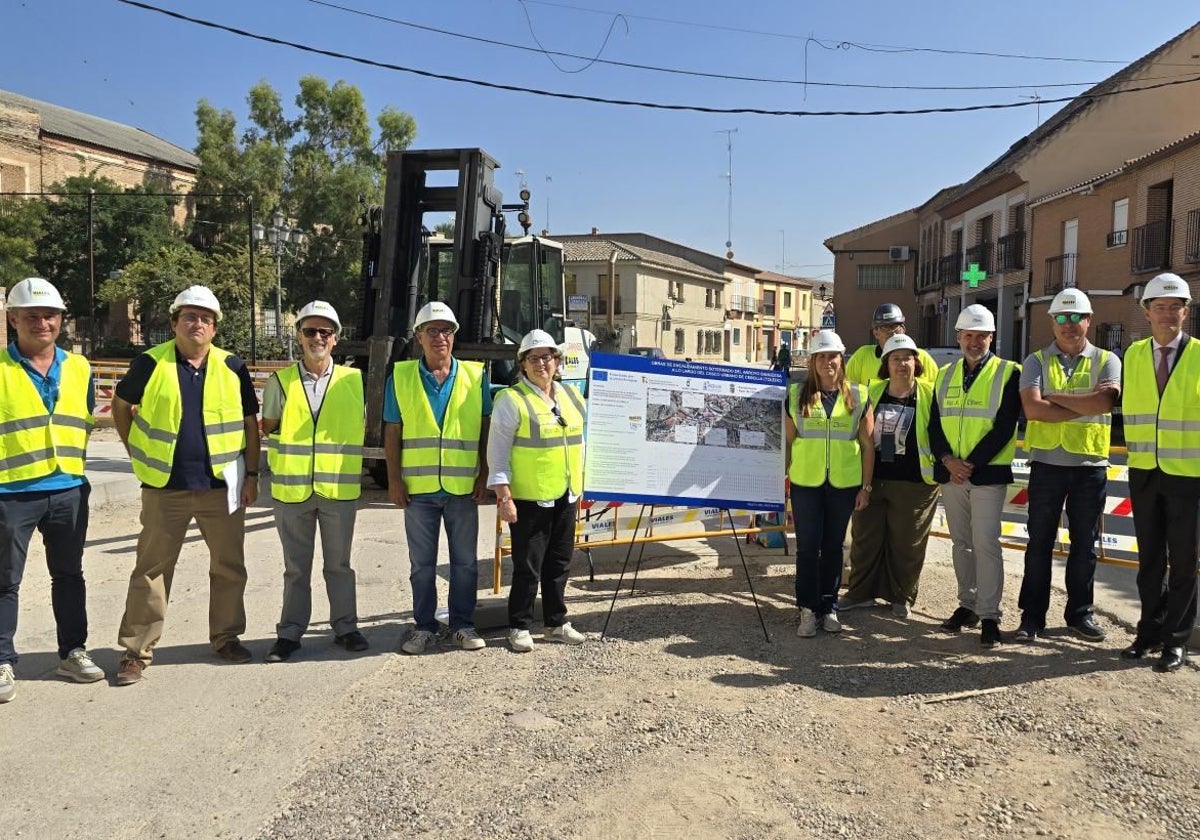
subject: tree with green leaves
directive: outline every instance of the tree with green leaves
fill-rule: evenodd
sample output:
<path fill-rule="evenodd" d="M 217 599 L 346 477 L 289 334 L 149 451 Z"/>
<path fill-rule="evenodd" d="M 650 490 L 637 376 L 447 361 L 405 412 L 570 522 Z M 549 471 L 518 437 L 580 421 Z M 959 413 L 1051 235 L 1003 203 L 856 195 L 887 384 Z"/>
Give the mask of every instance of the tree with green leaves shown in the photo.
<path fill-rule="evenodd" d="M 34 258 L 37 252 L 37 245 L 43 229 L 45 207 L 44 202 L 27 198 L 9 196 L 0 198 L 0 284 L 10 287 L 23 278 L 36 274 Z"/>

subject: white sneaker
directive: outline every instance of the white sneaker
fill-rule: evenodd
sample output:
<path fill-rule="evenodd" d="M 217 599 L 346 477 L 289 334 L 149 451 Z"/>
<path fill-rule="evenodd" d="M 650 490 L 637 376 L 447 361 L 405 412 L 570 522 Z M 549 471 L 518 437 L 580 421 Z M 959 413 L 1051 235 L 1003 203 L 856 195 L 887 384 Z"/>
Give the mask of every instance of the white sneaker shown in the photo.
<path fill-rule="evenodd" d="M 401 649 L 404 653 L 413 655 L 425 653 L 426 649 L 435 644 L 436 634 L 432 632 L 418 629 L 412 632 L 406 641 L 402 644 Z"/>
<path fill-rule="evenodd" d="M 464 650 L 472 651 L 484 648 L 486 644 L 473 627 L 463 627 L 453 633 L 451 638 L 453 643 Z"/>
<path fill-rule="evenodd" d="M 12 664 L 0 664 L 0 703 L 6 703 L 12 700 L 15 695 L 15 682 Z"/>
<path fill-rule="evenodd" d="M 523 653 L 533 651 L 534 647 L 533 637 L 528 630 L 514 628 L 509 631 L 508 638 L 508 642 L 511 649 L 515 652 Z"/>
<path fill-rule="evenodd" d="M 821 620 L 821 626 L 824 631 L 830 633 L 839 633 L 843 629 L 841 623 L 836 614 L 831 612 L 823 616 Z"/>
<path fill-rule="evenodd" d="M 566 622 L 558 627 L 546 627 L 543 636 L 545 641 L 550 642 L 558 642 L 573 645 L 578 645 L 586 642 L 586 636 L 573 628 L 570 622 Z"/>
<path fill-rule="evenodd" d="M 902 601 L 898 602 L 892 602 L 891 607 L 892 613 L 894 617 L 902 619 L 908 618 L 910 613 L 910 609 L 906 601 Z"/>
<path fill-rule="evenodd" d="M 60 660 L 60 664 L 56 672 L 57 676 L 65 677 L 79 683 L 90 683 L 104 679 L 105 673 L 96 665 L 84 648 L 75 648 L 69 652 L 65 659 Z"/>
<path fill-rule="evenodd" d="M 797 628 L 797 636 L 803 638 L 808 638 L 815 637 L 817 633 L 817 620 L 814 610 L 807 608 L 801 608 L 799 622 Z"/>

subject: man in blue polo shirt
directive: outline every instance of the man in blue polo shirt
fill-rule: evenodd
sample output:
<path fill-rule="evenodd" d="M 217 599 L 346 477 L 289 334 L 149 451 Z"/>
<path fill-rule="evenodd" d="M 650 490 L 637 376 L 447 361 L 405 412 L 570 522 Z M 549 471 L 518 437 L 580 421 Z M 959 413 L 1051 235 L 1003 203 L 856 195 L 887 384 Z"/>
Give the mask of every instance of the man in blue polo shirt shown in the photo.
<path fill-rule="evenodd" d="M 477 650 L 486 646 L 473 627 L 478 585 L 478 503 L 487 501 L 487 435 L 492 403 L 484 366 L 477 362 L 463 362 L 453 357 L 454 337 L 459 325 L 453 311 L 443 302 L 429 302 L 417 313 L 413 333 L 422 353 L 420 359 L 396 363 L 385 389 L 385 445 L 390 501 L 405 512 L 405 528 L 409 552 L 415 629 L 402 646 L 403 653 L 419 654 L 435 643 L 438 634 L 436 572 L 440 525 L 445 522 L 450 554 L 449 632 L 453 643 L 465 650 Z"/>
<path fill-rule="evenodd" d="M 84 473 L 86 444 L 94 421 L 94 390 L 90 365 L 84 357 L 57 348 L 65 307 L 57 288 L 42 278 L 28 278 L 17 283 L 8 293 L 7 320 L 16 337 L 0 354 L 0 513 L 0 704 L 15 697 L 14 667 L 19 659 L 14 644 L 18 615 L 18 592 L 24 571 L 30 539 L 35 529 L 41 531 L 51 580 L 51 598 L 57 629 L 58 675 L 82 683 L 100 681 L 104 676 L 85 650 L 88 628 L 82 559 L 88 523 L 90 487 Z"/>

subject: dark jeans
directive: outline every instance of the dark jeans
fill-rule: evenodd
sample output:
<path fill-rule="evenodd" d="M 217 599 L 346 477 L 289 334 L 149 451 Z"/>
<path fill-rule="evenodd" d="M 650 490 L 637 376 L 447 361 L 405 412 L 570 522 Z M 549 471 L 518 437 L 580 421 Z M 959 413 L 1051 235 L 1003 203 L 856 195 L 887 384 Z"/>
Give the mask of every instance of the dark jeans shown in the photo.
<path fill-rule="evenodd" d="M 800 487 L 793 484 L 791 488 L 792 512 L 796 537 L 796 571 L 795 588 L 797 607 L 813 609 L 819 616 L 835 612 L 843 565 L 843 542 L 859 488 L 855 487 L 843 489 L 834 488 L 828 482 L 818 487 Z"/>
<path fill-rule="evenodd" d="M 534 606 L 540 581 L 544 627 L 558 627 L 566 622 L 565 590 L 573 551 L 577 503 L 569 503 L 565 494 L 550 507 L 541 507 L 536 502 L 516 500 L 517 521 L 510 524 L 513 566 L 508 605 L 510 628 L 528 630 L 533 620 Z"/>
<path fill-rule="evenodd" d="M 1062 466 L 1033 462 L 1028 486 L 1027 527 L 1029 537 L 1025 554 L 1023 577 L 1018 604 L 1022 612 L 1022 621 L 1044 628 L 1050 600 L 1053 550 L 1057 537 L 1059 518 L 1065 503 L 1070 544 L 1066 567 L 1067 602 L 1063 618 L 1068 625 L 1075 624 L 1090 616 L 1093 610 L 1093 592 L 1097 555 L 1095 549 L 1099 531 L 1099 518 L 1102 513 L 1106 496 L 1107 472 L 1105 467 Z"/>
<path fill-rule="evenodd" d="M 1159 642 L 1172 647 L 1185 647 L 1193 629 L 1197 612 L 1197 522 L 1200 505 L 1200 480 L 1167 475 L 1158 470 L 1129 469 L 1129 482 L 1139 559 L 1137 583 L 1141 605 L 1141 616 L 1137 626 L 1137 639 L 1150 643 Z"/>
<path fill-rule="evenodd" d="M 31 493 L 0 494 L 0 664 L 15 664 L 18 659 L 14 644 L 18 618 L 18 592 L 25 568 L 29 545 L 35 528 L 42 534 L 51 582 L 51 601 L 57 628 L 58 656 L 63 659 L 72 650 L 86 645 L 88 627 L 82 559 L 88 524 L 90 485 L 86 484 L 66 490 Z"/>

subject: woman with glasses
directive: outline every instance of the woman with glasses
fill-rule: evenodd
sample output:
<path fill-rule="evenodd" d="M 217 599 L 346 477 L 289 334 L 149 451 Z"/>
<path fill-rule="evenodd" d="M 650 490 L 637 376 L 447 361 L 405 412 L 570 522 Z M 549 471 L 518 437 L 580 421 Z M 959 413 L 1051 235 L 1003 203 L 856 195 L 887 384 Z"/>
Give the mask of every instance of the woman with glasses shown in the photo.
<path fill-rule="evenodd" d="M 532 623 L 535 599 L 541 586 L 545 641 L 580 645 L 586 638 L 566 620 L 565 591 L 573 549 L 577 503 L 582 492 L 584 403 L 576 390 L 555 381 L 562 355 L 551 335 L 535 329 L 522 338 L 518 351 L 519 378 L 514 386 L 500 393 L 495 402 L 487 453 L 491 472 L 487 484 L 496 494 L 499 517 L 510 525 L 513 571 L 508 604 L 510 648 L 517 653 L 533 651 Z"/>

